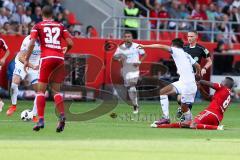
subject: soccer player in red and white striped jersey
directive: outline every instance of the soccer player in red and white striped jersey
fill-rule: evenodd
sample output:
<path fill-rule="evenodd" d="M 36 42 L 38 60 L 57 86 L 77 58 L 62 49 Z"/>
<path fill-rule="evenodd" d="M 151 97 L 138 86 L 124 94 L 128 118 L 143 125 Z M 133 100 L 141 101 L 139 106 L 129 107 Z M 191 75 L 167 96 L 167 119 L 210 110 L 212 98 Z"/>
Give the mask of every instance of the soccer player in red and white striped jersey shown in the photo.
<path fill-rule="evenodd" d="M 39 39 L 40 44 L 42 53 L 41 54 L 39 71 L 38 88 L 36 98 L 37 109 L 39 118 L 39 122 L 37 124 L 33 129 L 34 131 L 38 131 L 42 128 L 44 128 L 44 121 L 45 99 L 45 92 L 49 83 L 53 94 L 54 94 L 54 98 L 55 104 L 57 109 L 60 114 L 59 122 L 57 127 L 56 132 L 63 132 L 65 124 L 64 105 L 62 94 L 60 92 L 60 85 L 63 81 L 64 77 L 60 75 L 56 76 L 56 71 L 64 66 L 64 55 L 73 47 L 73 42 L 71 38 L 69 33 L 61 23 L 56 22 L 52 20 L 53 10 L 51 6 L 44 6 L 42 10 L 43 17 L 43 21 L 38 23 L 32 28 L 31 33 L 31 39 L 29 47 L 26 58 L 25 67 L 27 67 L 29 63 L 29 58 L 33 50 L 36 39 Z M 62 48 L 63 43 L 62 42 L 62 38 L 66 41 L 67 47 Z"/>

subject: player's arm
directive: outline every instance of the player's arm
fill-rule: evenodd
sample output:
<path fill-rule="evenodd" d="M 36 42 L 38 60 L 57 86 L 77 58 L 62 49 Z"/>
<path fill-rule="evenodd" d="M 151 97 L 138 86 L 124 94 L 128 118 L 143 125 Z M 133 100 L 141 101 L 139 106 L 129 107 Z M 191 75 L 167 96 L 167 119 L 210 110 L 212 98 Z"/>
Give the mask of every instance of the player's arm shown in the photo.
<path fill-rule="evenodd" d="M 18 57 L 20 62 L 24 64 L 25 62 L 25 58 L 26 56 L 25 55 L 26 51 L 20 51 Z M 40 67 L 38 66 L 34 66 L 33 64 L 29 63 L 28 62 L 28 67 L 32 68 L 32 69 L 36 70 Z"/>
<path fill-rule="evenodd" d="M 208 50 L 209 49 L 204 48 L 202 52 L 203 52 L 202 55 L 203 53 L 206 61 L 206 64 L 204 66 L 201 71 L 202 76 L 207 73 L 207 71 L 212 65 L 212 60 L 210 56 L 210 54 Z"/>
<path fill-rule="evenodd" d="M 146 48 L 150 48 L 161 49 L 169 52 L 170 50 L 171 52 L 171 47 L 167 45 L 157 44 L 146 45 L 140 44 L 138 48 L 142 48 L 142 49 Z"/>
<path fill-rule="evenodd" d="M 196 70 L 196 74 L 197 80 L 200 80 L 202 76 L 201 75 L 201 67 L 197 62 L 193 64 L 193 65 Z"/>
<path fill-rule="evenodd" d="M 215 89 L 214 83 L 213 83 L 209 81 L 204 80 L 200 80 L 198 83 L 201 85 L 207 86 L 213 89 Z"/>
<path fill-rule="evenodd" d="M 6 44 L 4 40 L 1 40 L 2 45 L 3 43 L 3 48 L 5 52 L 4 56 L 0 59 L 0 66 L 4 64 L 7 58 L 10 54 L 10 52 L 7 45 Z"/>
<path fill-rule="evenodd" d="M 72 48 L 74 43 L 73 44 L 73 40 L 69 37 L 67 37 L 66 39 L 65 37 L 66 44 L 67 42 L 67 47 L 64 47 L 63 50 L 64 55 L 65 54 Z"/>

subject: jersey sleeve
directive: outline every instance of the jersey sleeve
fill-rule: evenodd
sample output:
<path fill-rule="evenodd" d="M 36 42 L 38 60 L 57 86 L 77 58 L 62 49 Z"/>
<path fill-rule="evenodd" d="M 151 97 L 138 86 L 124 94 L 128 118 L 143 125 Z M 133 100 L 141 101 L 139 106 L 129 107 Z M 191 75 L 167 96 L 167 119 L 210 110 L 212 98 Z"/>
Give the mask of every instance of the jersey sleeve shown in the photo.
<path fill-rule="evenodd" d="M 210 54 L 208 49 L 204 48 L 202 48 L 202 55 L 205 59 L 206 58 L 210 57 Z"/>
<path fill-rule="evenodd" d="M 26 37 L 23 41 L 21 46 L 20 51 L 26 51 L 28 49 L 29 39 L 30 41 L 29 37 Z"/>
<path fill-rule="evenodd" d="M 138 51 L 139 55 L 144 55 L 145 54 L 145 50 L 140 48 L 138 48 Z"/>
<path fill-rule="evenodd" d="M 214 83 L 213 86 L 214 89 L 217 90 L 221 89 L 222 87 L 220 83 Z"/>
<path fill-rule="evenodd" d="M 121 52 L 120 53 L 120 48 L 118 47 L 115 52 L 114 55 L 114 56 L 120 54 Z"/>
<path fill-rule="evenodd" d="M 71 37 L 69 32 L 62 24 L 63 28 L 63 37 L 64 39 L 69 38 Z"/>
<path fill-rule="evenodd" d="M 0 39 L 0 43 L 1 45 L 0 46 L 3 48 L 0 48 L 4 51 L 5 51 L 9 48 L 8 47 L 4 40 L 2 39 Z"/>
<path fill-rule="evenodd" d="M 194 65 L 197 61 L 193 59 L 191 55 L 187 54 L 189 55 L 187 55 L 189 59 L 191 64 Z"/>
<path fill-rule="evenodd" d="M 32 39 L 37 39 L 38 37 L 38 25 L 36 25 L 38 24 L 34 25 L 32 29 L 31 28 L 30 37 Z"/>

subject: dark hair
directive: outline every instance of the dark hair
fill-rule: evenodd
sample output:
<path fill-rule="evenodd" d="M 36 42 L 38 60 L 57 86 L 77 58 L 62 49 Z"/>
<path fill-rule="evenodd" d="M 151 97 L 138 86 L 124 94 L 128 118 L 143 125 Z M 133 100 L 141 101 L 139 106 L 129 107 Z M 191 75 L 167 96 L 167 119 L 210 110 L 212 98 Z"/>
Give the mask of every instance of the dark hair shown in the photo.
<path fill-rule="evenodd" d="M 132 32 L 128 31 L 125 31 L 123 35 L 127 34 L 131 34 L 132 36 Z"/>
<path fill-rule="evenodd" d="M 191 32 L 196 34 L 197 35 L 198 34 L 197 30 L 189 30 L 188 33 Z"/>
<path fill-rule="evenodd" d="M 44 17 L 49 18 L 53 16 L 53 8 L 51 6 L 47 5 L 48 6 L 44 6 L 42 10 L 42 13 Z"/>
<path fill-rule="evenodd" d="M 172 40 L 172 45 L 178 47 L 179 48 L 183 48 L 184 44 L 183 40 L 180 38 L 176 38 Z"/>
<path fill-rule="evenodd" d="M 233 88 L 234 84 L 234 82 L 233 78 L 229 77 L 225 77 L 225 79 L 227 79 L 229 83 L 228 82 L 228 86 L 230 89 Z"/>

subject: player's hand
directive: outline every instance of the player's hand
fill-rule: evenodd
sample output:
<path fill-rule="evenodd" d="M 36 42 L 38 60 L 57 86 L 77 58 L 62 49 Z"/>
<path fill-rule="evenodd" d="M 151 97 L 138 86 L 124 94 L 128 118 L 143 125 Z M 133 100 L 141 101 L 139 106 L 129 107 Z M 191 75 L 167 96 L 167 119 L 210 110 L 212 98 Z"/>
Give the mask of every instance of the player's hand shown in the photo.
<path fill-rule="evenodd" d="M 67 52 L 67 47 L 63 47 L 62 49 L 64 56 Z"/>
<path fill-rule="evenodd" d="M 140 44 L 139 44 L 137 48 L 142 49 L 144 49 L 144 45 Z"/>
<path fill-rule="evenodd" d="M 27 74 L 27 68 L 29 67 L 29 63 L 30 62 L 26 61 L 24 63 L 24 70 Z"/>
<path fill-rule="evenodd" d="M 1 66 L 5 64 L 5 59 L 1 58 L 3 59 L 0 59 L 0 66 Z"/>
<path fill-rule="evenodd" d="M 35 70 L 38 70 L 39 69 L 39 65 L 35 66 L 31 69 Z"/>
<path fill-rule="evenodd" d="M 207 72 L 205 68 L 202 68 L 201 73 L 202 78 Z"/>
<path fill-rule="evenodd" d="M 201 73 L 196 73 L 195 75 L 195 79 L 196 81 L 200 81 L 202 78 Z"/>

